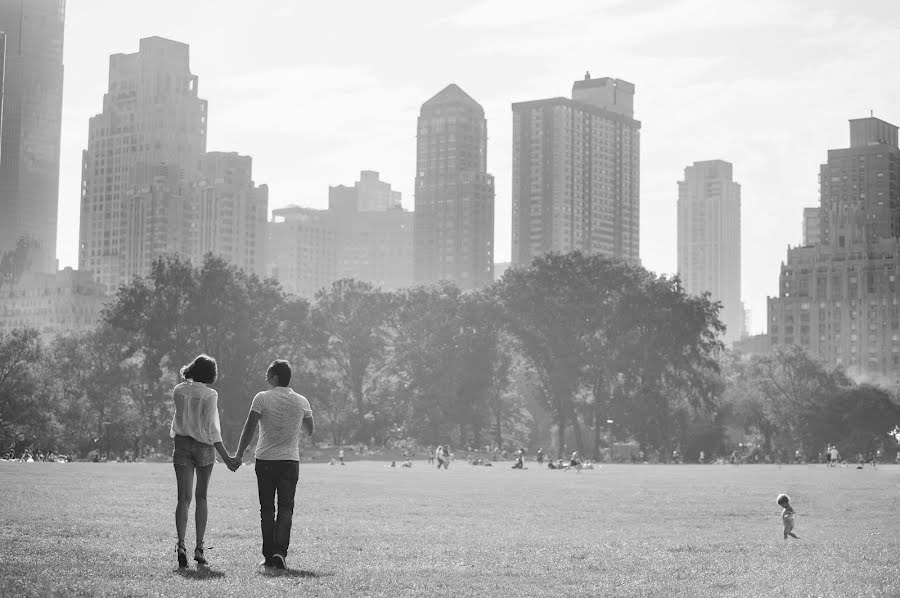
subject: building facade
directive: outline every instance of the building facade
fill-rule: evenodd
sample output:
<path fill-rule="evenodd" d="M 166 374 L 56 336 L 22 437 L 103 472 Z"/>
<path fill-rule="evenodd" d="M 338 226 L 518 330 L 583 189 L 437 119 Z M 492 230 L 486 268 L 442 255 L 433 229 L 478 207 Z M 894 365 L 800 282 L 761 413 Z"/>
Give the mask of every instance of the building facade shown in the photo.
<path fill-rule="evenodd" d="M 337 259 L 338 245 L 333 215 L 329 210 L 320 210 L 295 206 L 272 210 L 272 219 L 267 226 L 267 274 L 277 279 L 286 292 L 312 299 L 316 292 L 338 279 Z"/>
<path fill-rule="evenodd" d="M 108 92 L 104 95 L 102 112 L 90 119 L 88 148 L 83 152 L 79 257 L 79 269 L 90 271 L 110 295 L 134 277 L 148 274 L 155 259 L 165 254 L 179 254 L 198 264 L 209 251 L 250 273 L 266 273 L 265 246 L 268 188 L 252 181 L 252 158 L 232 152 L 206 152 L 207 124 L 207 102 L 198 96 L 198 77 L 190 72 L 188 45 L 159 37 L 141 39 L 138 53 L 110 56 Z"/>
<path fill-rule="evenodd" d="M 0 254 L 14 249 L 21 240 L 25 240 L 29 246 L 30 268 L 35 272 L 56 273 L 56 248 L 63 79 L 63 52 L 65 9 L 65 0 L 0 0 L 0 30 L 4 33 L 2 123 L 0 131 Z"/>
<path fill-rule="evenodd" d="M 266 272 L 265 250 L 266 246 L 266 225 L 268 214 L 268 185 L 256 186 L 252 178 L 252 158 L 232 152 L 208 152 L 202 157 L 201 166 L 203 177 L 197 189 L 199 196 L 197 217 L 200 223 L 194 255 L 216 254 L 248 273 L 264 276 Z"/>
<path fill-rule="evenodd" d="M 850 120 L 851 143 L 849 148 L 829 150 L 827 163 L 820 168 L 820 210 L 821 240 L 815 245 L 789 248 L 786 262 L 781 267 L 779 296 L 768 298 L 768 332 L 771 344 L 800 345 L 813 355 L 827 362 L 846 366 L 850 371 L 877 377 L 881 381 L 893 384 L 900 378 L 900 307 L 898 303 L 898 268 L 900 264 L 900 149 L 897 144 L 897 127 L 877 118 Z"/>
<path fill-rule="evenodd" d="M 741 338 L 744 328 L 744 316 L 741 300 L 741 187 L 734 181 L 732 163 L 720 160 L 695 162 L 684 169 L 684 180 L 678 182 L 677 221 L 677 249 L 678 273 L 687 292 L 698 296 L 709 291 L 713 300 L 721 302 L 720 319 L 726 327 L 723 341 L 729 346 Z"/>
<path fill-rule="evenodd" d="M 817 245 L 821 241 L 819 217 L 819 213 L 820 209 L 817 207 L 803 208 L 803 218 L 802 245 L 807 246 Z"/>
<path fill-rule="evenodd" d="M 414 224 L 414 279 L 416 284 L 432 284 L 442 280 L 450 281 L 464 290 L 476 289 L 493 283 L 494 179 L 487 171 L 487 127 L 483 108 L 457 85 L 451 84 L 423 104 L 418 118 Z"/>
<path fill-rule="evenodd" d="M 37 329 L 45 340 L 57 334 L 94 329 L 98 323 L 105 298 L 102 286 L 94 282 L 90 273 L 66 268 L 54 274 L 33 272 L 25 272 L 16 283 L 10 286 L 5 285 L 0 293 L 0 333 L 8 333 L 13 329 L 29 327 Z"/>
<path fill-rule="evenodd" d="M 337 244 L 337 278 L 351 278 L 369 283 L 385 290 L 395 290 L 413 285 L 413 240 L 414 218 L 413 213 L 402 208 L 400 192 L 392 190 L 389 183 L 380 181 L 378 171 L 361 171 L 360 178 L 353 187 L 339 186 L 329 188 L 329 211 L 335 228 Z"/>
<path fill-rule="evenodd" d="M 591 79 L 589 75 L 573 84 L 572 99 L 559 98 L 513 103 L 512 264 L 528 264 L 534 258 L 549 251 L 566 252 L 574 250 L 620 258 L 634 264 L 639 263 L 640 173 L 640 122 L 633 118 L 634 84 L 611 78 Z"/>
<path fill-rule="evenodd" d="M 90 119 L 88 148 L 83 152 L 79 268 L 90 271 L 110 294 L 134 276 L 146 274 L 153 259 L 165 252 L 190 253 L 196 242 L 196 205 L 190 200 L 200 178 L 201 158 L 206 149 L 207 103 L 198 97 L 198 78 L 189 71 L 189 45 L 157 37 L 142 38 L 137 54 L 115 54 L 110 57 L 108 90 L 103 99 L 103 111 Z"/>

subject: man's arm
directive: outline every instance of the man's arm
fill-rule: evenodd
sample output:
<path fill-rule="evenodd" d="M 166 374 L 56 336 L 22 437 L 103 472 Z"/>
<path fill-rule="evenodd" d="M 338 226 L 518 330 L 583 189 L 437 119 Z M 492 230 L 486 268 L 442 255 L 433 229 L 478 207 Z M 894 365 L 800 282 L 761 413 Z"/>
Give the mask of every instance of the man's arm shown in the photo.
<path fill-rule="evenodd" d="M 260 418 L 260 413 L 250 410 L 248 416 L 243 428 L 238 448 L 234 458 L 242 460 L 244 453 L 252 440 Z"/>
<path fill-rule="evenodd" d="M 308 436 L 312 436 L 314 429 L 314 422 L 313 417 L 311 413 L 304 415 L 301 426 Z"/>

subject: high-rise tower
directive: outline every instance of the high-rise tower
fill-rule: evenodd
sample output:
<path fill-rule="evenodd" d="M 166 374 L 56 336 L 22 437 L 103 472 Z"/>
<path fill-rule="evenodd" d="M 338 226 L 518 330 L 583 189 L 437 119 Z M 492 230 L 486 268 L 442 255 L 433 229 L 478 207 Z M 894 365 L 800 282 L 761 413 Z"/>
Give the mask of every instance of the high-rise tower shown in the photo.
<path fill-rule="evenodd" d="M 417 284 L 430 284 L 447 279 L 466 291 L 493 283 L 494 179 L 487 171 L 487 130 L 483 108 L 455 84 L 450 84 L 422 105 L 417 128 L 417 166 L 415 187 L 414 234 L 414 279 Z"/>
<path fill-rule="evenodd" d="M 875 117 L 850 120 L 850 147 L 828 151 L 828 161 L 820 167 L 820 241 L 814 245 L 789 248 L 786 262 L 781 265 L 779 296 L 768 298 L 768 333 L 772 345 L 799 345 L 824 361 L 843 365 L 855 372 L 883 376 L 892 385 L 900 375 L 900 241 L 900 151 L 896 126 Z"/>
<path fill-rule="evenodd" d="M 0 31 L 4 32 L 5 46 L 3 66 L 2 133 L 0 137 L 0 254 L 15 248 L 18 242 L 25 241 L 29 247 L 30 270 L 55 274 L 63 79 L 63 52 L 65 0 L 0 0 Z"/>
<path fill-rule="evenodd" d="M 740 338 L 744 327 L 741 299 L 741 210 L 740 185 L 733 180 L 731 163 L 720 160 L 695 162 L 684 170 L 684 181 L 678 181 L 677 217 L 678 221 L 677 250 L 678 271 L 687 292 L 698 295 L 708 291 L 713 299 L 722 303 L 720 318 L 726 327 L 724 340 L 728 346 Z"/>
<path fill-rule="evenodd" d="M 139 52 L 132 54 L 115 54 L 110 57 L 109 86 L 103 100 L 103 112 L 90 119 L 88 148 L 83 152 L 79 268 L 91 271 L 110 293 L 133 276 L 146 274 L 155 257 L 173 251 L 191 256 L 199 245 L 197 185 L 201 176 L 201 160 L 206 148 L 207 102 L 198 97 L 198 78 L 189 71 L 189 45 L 157 37 L 140 40 Z"/>
<path fill-rule="evenodd" d="M 572 99 L 561 97 L 513 104 L 512 261 L 513 265 L 530 263 L 533 258 L 548 251 L 566 252 L 576 250 L 621 258 L 632 263 L 639 263 L 639 226 L 640 122 L 633 118 L 634 84 L 611 78 L 591 79 L 589 75 L 573 84 Z"/>

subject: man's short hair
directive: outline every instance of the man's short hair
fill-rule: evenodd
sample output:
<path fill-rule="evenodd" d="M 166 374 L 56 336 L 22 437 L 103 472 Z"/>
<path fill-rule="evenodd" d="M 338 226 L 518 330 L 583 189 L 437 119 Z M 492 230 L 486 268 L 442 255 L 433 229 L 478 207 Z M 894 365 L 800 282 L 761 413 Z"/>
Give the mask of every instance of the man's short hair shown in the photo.
<path fill-rule="evenodd" d="M 267 375 L 276 375 L 278 379 L 278 386 L 286 387 L 289 385 L 292 375 L 291 367 L 288 361 L 279 359 L 272 362 L 267 371 Z"/>

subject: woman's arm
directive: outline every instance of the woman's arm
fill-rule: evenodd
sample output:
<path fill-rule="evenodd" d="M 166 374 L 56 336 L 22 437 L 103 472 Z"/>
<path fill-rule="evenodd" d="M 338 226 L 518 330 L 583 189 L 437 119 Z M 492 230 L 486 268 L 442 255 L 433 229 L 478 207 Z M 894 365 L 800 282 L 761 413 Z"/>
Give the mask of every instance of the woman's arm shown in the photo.
<path fill-rule="evenodd" d="M 210 402 L 210 433 L 214 441 L 213 445 L 223 460 L 231 471 L 235 471 L 241 464 L 231 457 L 226 449 L 222 440 L 221 433 L 220 417 L 218 411 L 218 393 L 213 389 L 213 396 Z"/>

